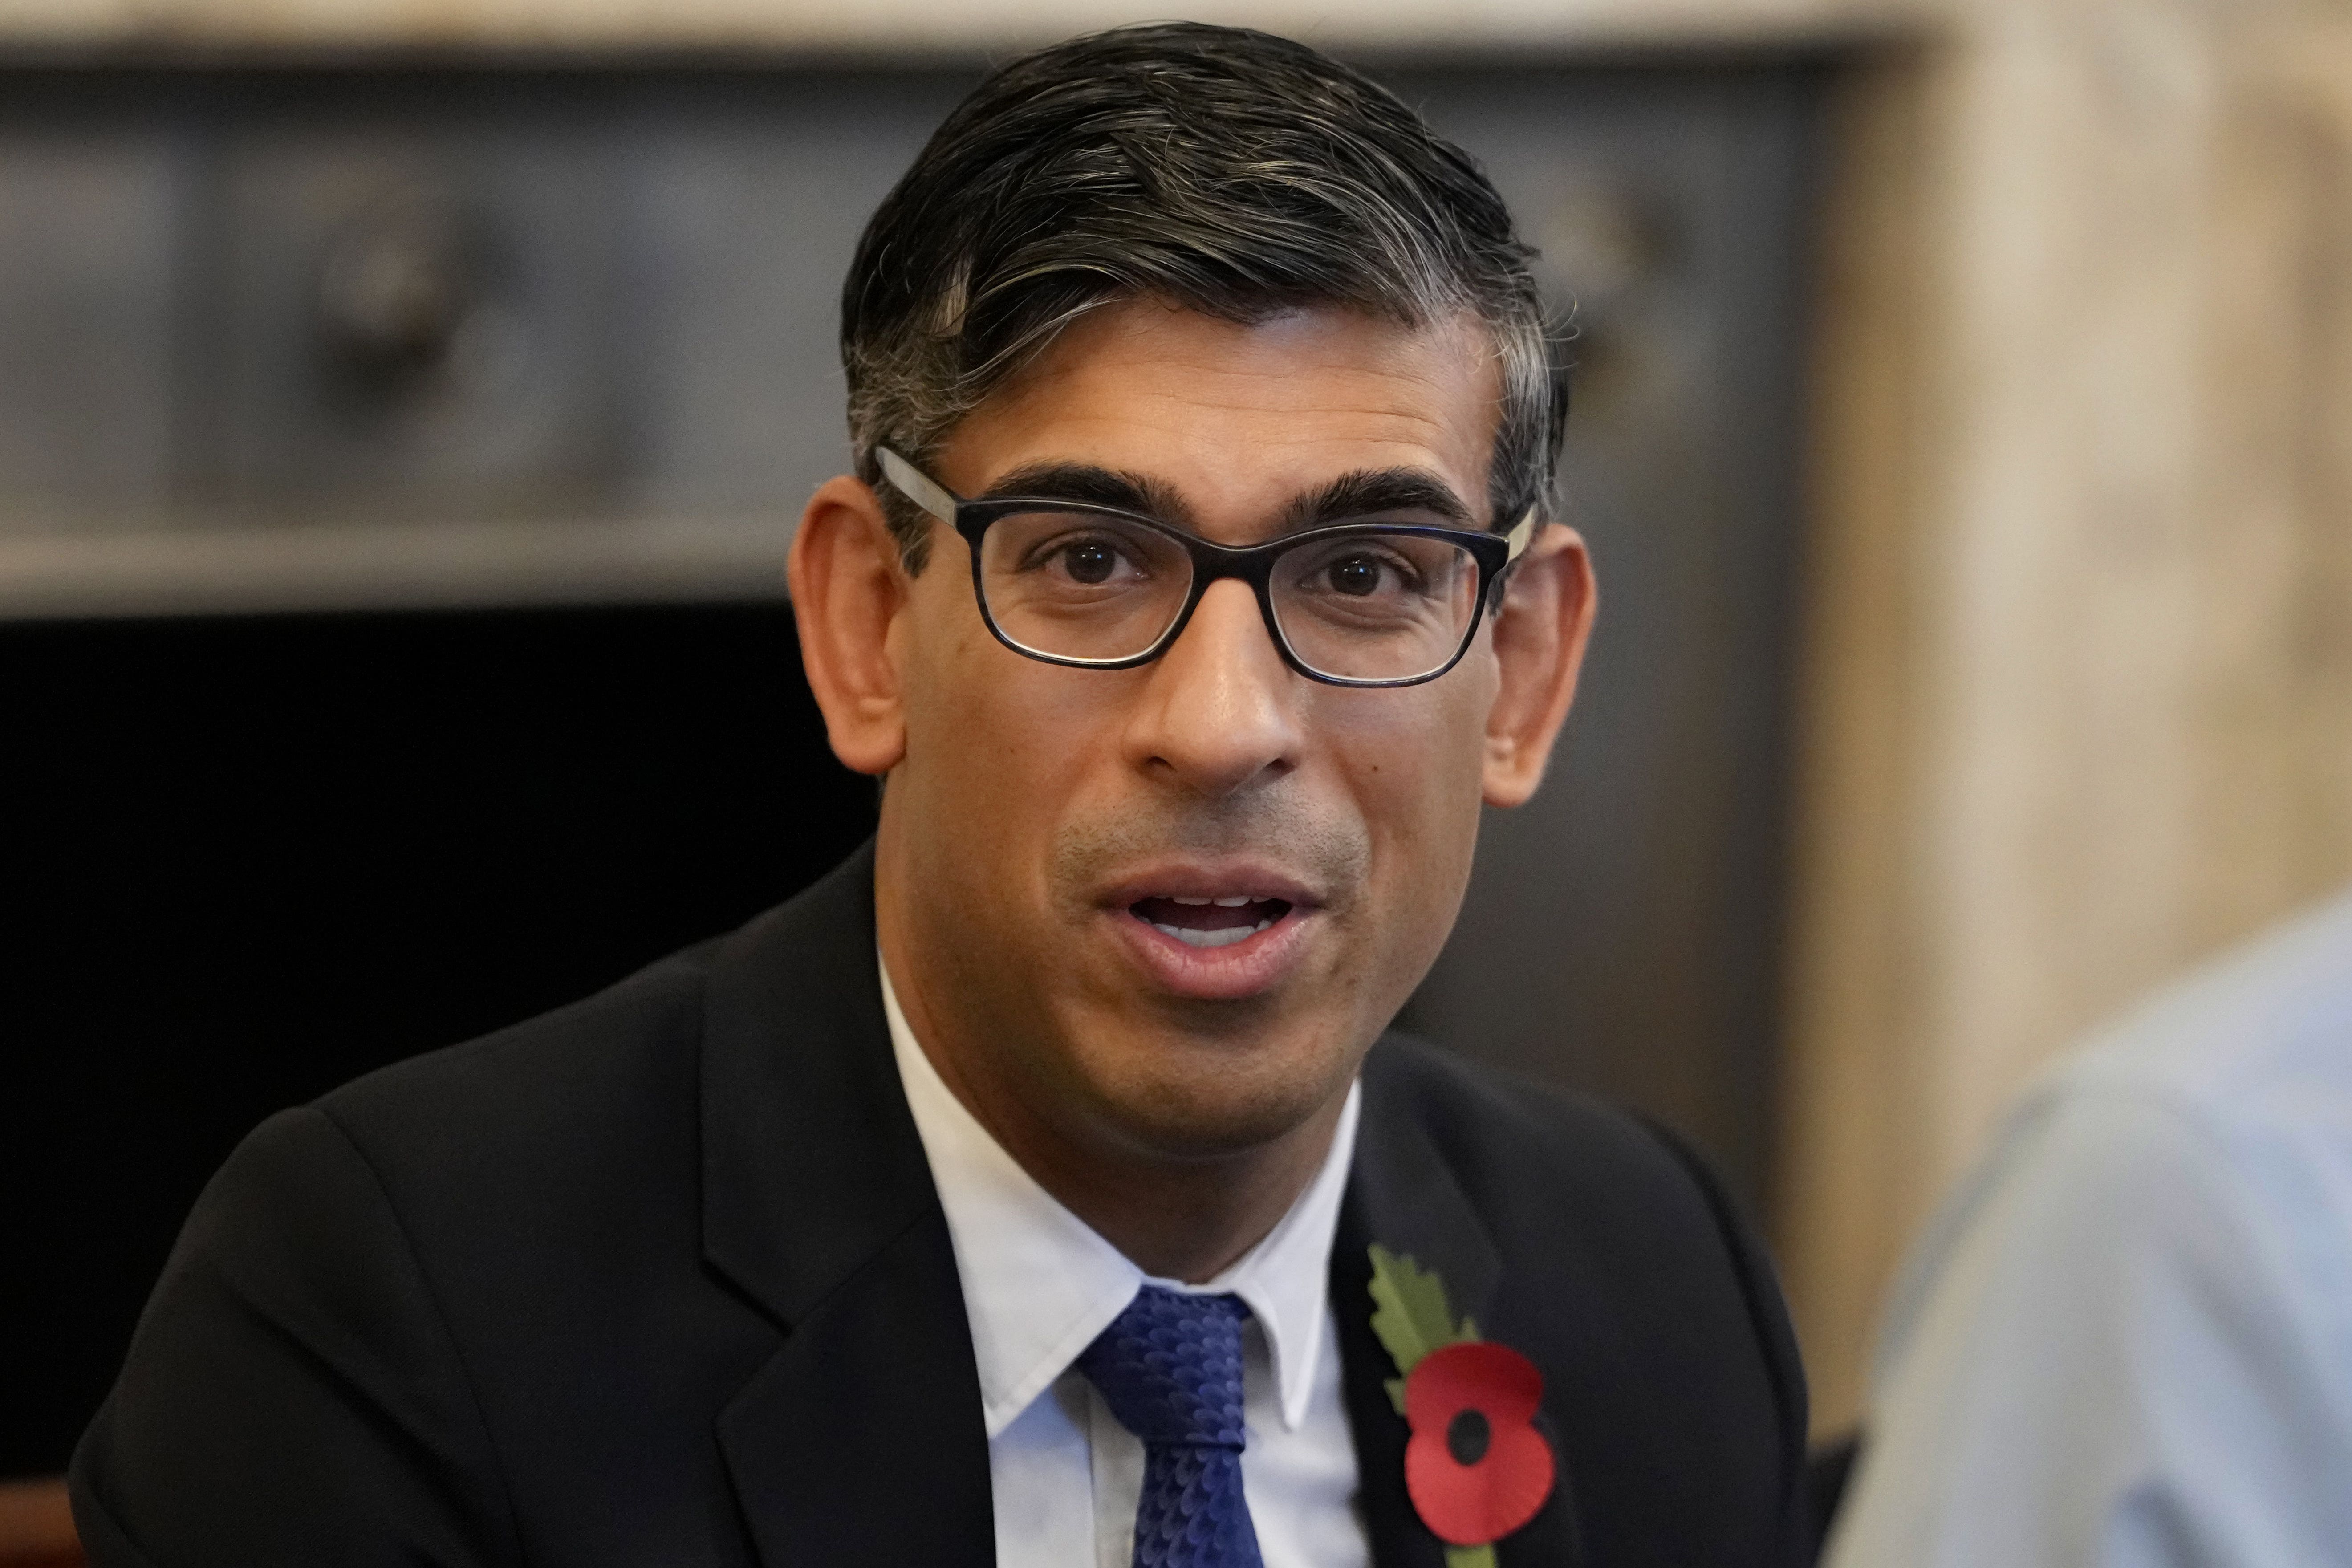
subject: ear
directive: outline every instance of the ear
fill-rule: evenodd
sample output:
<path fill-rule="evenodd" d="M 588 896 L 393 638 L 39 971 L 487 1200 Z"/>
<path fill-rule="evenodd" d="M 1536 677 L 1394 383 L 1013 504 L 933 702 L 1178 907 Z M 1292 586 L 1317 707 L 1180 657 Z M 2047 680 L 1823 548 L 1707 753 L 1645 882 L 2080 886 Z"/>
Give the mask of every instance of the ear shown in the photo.
<path fill-rule="evenodd" d="M 1596 607 L 1596 591 L 1589 553 L 1579 533 L 1555 522 L 1545 527 L 1516 563 L 1490 636 L 1501 681 L 1487 719 L 1483 773 L 1484 799 L 1495 806 L 1516 806 L 1529 799 L 1541 781 L 1555 740 L 1571 703 Z"/>
<path fill-rule="evenodd" d="M 870 489 L 850 476 L 839 476 L 820 486 L 810 501 L 790 551 L 787 579 L 807 679 L 825 720 L 832 749 L 847 767 L 871 775 L 886 773 L 905 755 L 906 728 L 900 669 L 892 632 L 907 605 L 908 585 L 878 501 Z"/>

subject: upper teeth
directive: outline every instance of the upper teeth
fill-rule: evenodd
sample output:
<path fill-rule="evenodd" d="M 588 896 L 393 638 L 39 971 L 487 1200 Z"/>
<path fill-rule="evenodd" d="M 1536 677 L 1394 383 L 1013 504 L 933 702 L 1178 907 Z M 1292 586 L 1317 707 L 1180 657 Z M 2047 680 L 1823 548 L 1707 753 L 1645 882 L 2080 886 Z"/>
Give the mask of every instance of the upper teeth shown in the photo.
<path fill-rule="evenodd" d="M 1265 901 L 1253 895 L 1223 896 L 1219 897 L 1170 895 L 1170 901 L 1184 906 L 1205 906 L 1213 904 L 1224 908 L 1236 908 L 1254 902 Z"/>

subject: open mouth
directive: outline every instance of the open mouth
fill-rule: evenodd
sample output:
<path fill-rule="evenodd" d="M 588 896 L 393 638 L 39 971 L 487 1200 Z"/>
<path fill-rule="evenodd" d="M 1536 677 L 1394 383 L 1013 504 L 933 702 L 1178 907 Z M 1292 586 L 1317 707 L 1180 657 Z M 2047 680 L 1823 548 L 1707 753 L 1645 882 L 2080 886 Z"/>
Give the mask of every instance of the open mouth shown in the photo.
<path fill-rule="evenodd" d="M 1217 897 L 1155 896 L 1139 899 L 1129 907 L 1134 916 L 1163 932 L 1195 948 L 1219 948 L 1239 942 L 1272 927 L 1291 910 L 1293 905 L 1285 900 L 1243 895 Z"/>

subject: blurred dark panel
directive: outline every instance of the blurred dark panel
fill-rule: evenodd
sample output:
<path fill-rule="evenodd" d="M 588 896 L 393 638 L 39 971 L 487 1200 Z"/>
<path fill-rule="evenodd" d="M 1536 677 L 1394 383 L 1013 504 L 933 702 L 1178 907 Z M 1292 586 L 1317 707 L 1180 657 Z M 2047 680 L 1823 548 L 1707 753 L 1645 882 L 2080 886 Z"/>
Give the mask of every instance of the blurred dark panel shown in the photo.
<path fill-rule="evenodd" d="M 0 89 L 0 509 L 21 517 L 70 509 L 146 515 L 163 504 L 170 486 L 173 415 L 172 384 L 176 230 L 175 169 L 168 143 L 149 126 L 119 121 L 92 125 L 58 115 L 12 121 Z"/>
<path fill-rule="evenodd" d="M 1576 706 L 1544 790 L 1525 808 L 1486 814 L 1471 891 L 1449 947 L 1407 1011 L 1404 1022 L 1469 1053 L 1546 1080 L 1622 1098 L 1662 1118 L 1709 1152 L 1752 1206 L 1769 1185 L 1794 577 L 1805 226 L 1822 71 L 1796 61 L 1768 69 L 1422 72 L 1390 79 L 1442 129 L 1480 154 L 1544 262 L 1538 272 L 1558 307 L 1575 310 L 1575 390 L 1561 479 L 1565 513 L 1594 550 L 1601 609 Z"/>
<path fill-rule="evenodd" d="M 725 930 L 834 865 L 871 830 L 875 786 L 834 762 L 802 676 L 789 612 L 778 606 L 682 607 L 0 626 L 0 730 L 10 828 L 0 839 L 0 1009 L 8 1046 L 0 1079 L 0 1190 L 8 1231 L 0 1263 L 0 1477 L 59 1468 L 112 1374 L 135 1315 L 199 1186 L 256 1121 L 376 1066 L 478 1034 L 585 994 L 668 951 Z"/>
<path fill-rule="evenodd" d="M 0 69 L 0 534 L 425 522 L 467 529 L 511 519 L 773 517 L 780 541 L 813 487 L 839 469 L 846 436 L 835 342 L 841 283 L 864 220 L 979 69 L 827 70 L 426 69 L 48 70 Z"/>

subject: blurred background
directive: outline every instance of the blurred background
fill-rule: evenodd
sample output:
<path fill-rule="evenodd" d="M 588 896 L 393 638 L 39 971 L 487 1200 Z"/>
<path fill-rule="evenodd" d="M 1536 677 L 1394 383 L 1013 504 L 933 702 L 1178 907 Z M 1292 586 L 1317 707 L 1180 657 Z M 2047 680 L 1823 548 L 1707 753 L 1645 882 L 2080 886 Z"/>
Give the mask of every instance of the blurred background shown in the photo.
<path fill-rule="evenodd" d="M 269 1112 L 373 1067 L 502 1025 L 741 920 L 822 871 L 871 829 L 873 786 L 832 761 L 801 679 L 781 563 L 808 492 L 844 465 L 835 300 L 866 214 L 960 95 L 1021 47 L 1135 17 L 1093 0 L 17 0 L 0 14 L 0 1481 L 37 1482 L 62 1468 L 194 1194 L 237 1138 Z M 1301 2 L 1188 14 L 1285 30 L 1353 59 L 1487 164 L 1577 330 L 1568 519 L 1591 541 L 1605 605 L 1579 706 L 1545 792 L 1490 823 L 1460 930 L 1405 1022 L 1469 1055 L 1629 1101 L 1685 1132 L 1722 1168 L 1774 1238 L 1815 1382 L 1819 1430 L 1853 1421 L 1885 1279 L 2007 1097 L 2075 1034 L 2177 969 L 2352 875 L 2352 29 L 2337 7 L 2245 0 L 1363 0 L 1347 18 Z M 0 1538 L 69 1559 L 53 1489 L 0 1483 Z"/>

